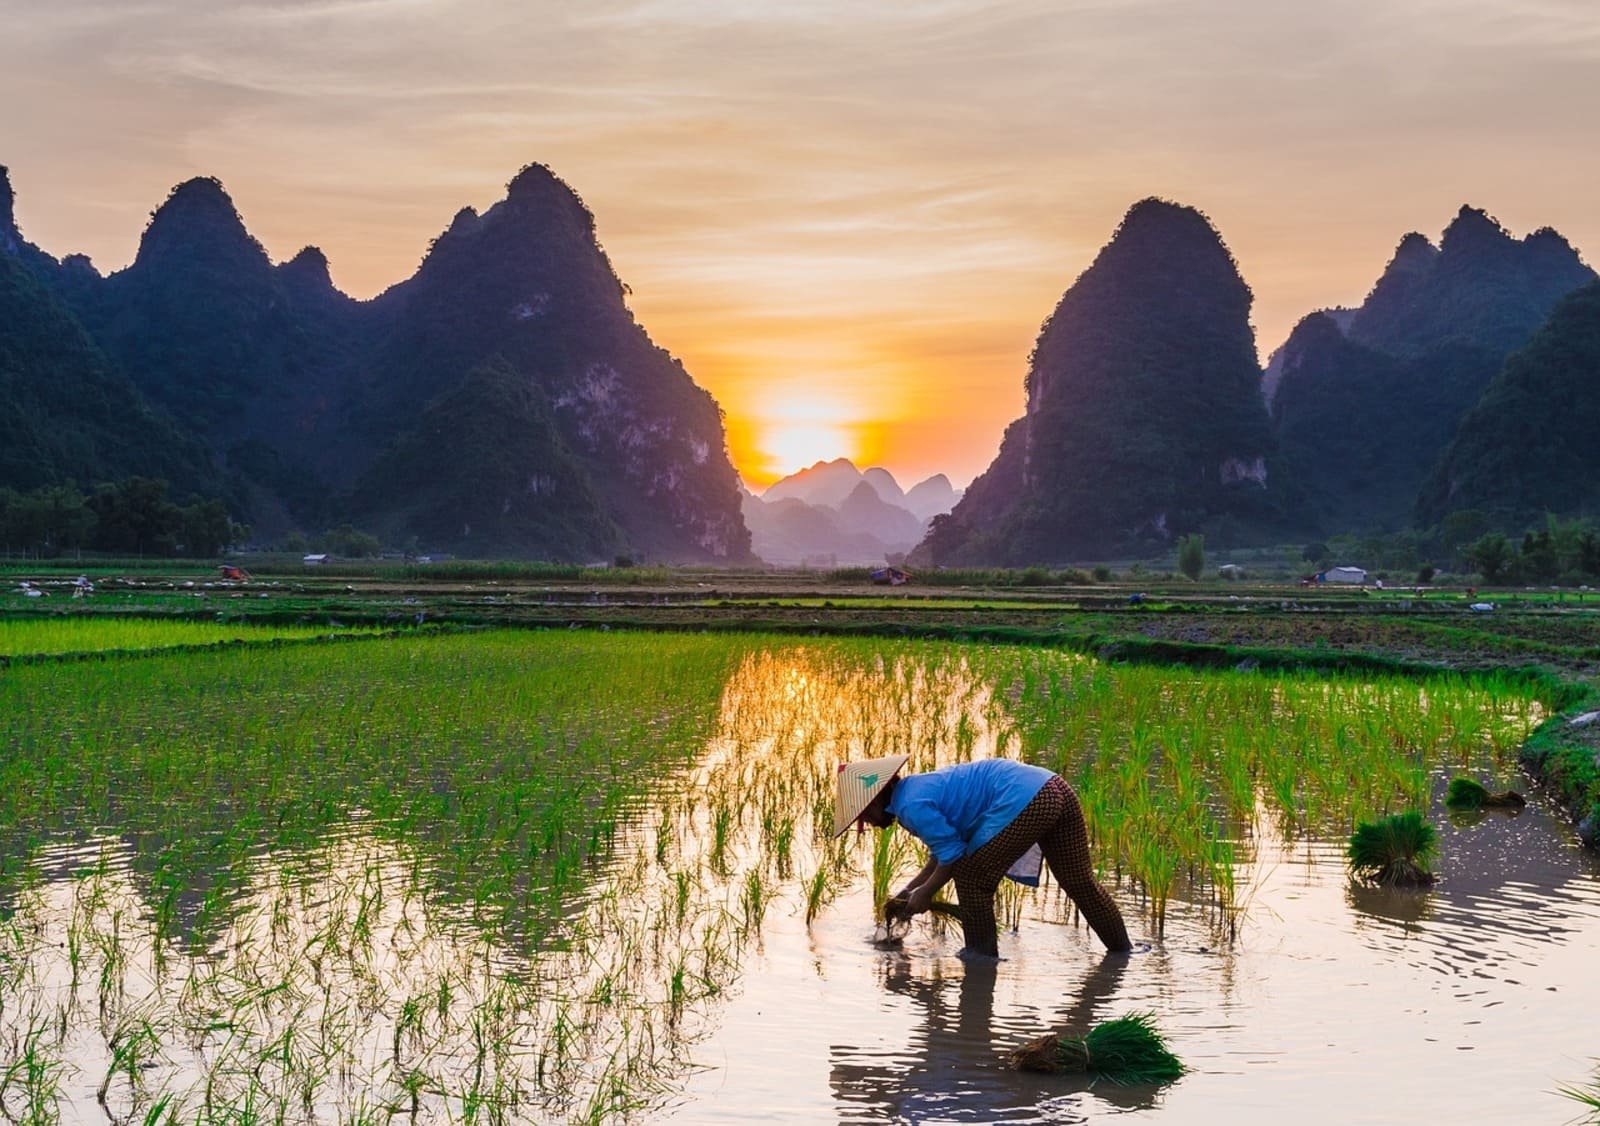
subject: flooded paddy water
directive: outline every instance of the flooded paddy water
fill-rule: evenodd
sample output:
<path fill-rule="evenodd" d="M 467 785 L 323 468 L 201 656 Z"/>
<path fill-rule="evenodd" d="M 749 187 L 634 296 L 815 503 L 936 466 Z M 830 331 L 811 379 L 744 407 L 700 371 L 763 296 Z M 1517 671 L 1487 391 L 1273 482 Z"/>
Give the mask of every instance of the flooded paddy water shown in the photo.
<path fill-rule="evenodd" d="M 1454 821 L 1442 810 L 1444 784 L 1464 770 L 1500 788 L 1517 783 L 1513 751 L 1543 710 L 1510 683 L 1355 681 L 1123 668 L 1038 649 L 763 638 L 487 633 L 9 670 L 0 692 L 0 1112 L 16 1121 L 568 1121 L 573 1120 L 1066 1122 L 1134 1118 L 1387 1122 L 1403 1117 L 1565 1122 L 1582 1109 L 1554 1092 L 1591 1076 L 1600 999 L 1600 865 L 1535 803 L 1520 815 Z M 963 961 L 958 929 L 920 919 L 900 945 L 875 944 L 874 902 L 922 863 L 904 832 L 829 840 L 836 763 L 885 753 L 911 753 L 914 768 L 1001 753 L 1059 769 L 1082 792 L 1096 853 L 1140 952 L 1110 959 L 1053 887 L 1006 895 L 999 964 Z M 1033 1036 L 1150 1010 L 1190 1074 L 1157 1089 L 1005 1070 L 1003 1052 Z M 1421 807 L 1441 833 L 1438 886 L 1411 893 L 1351 884 L 1342 851 L 1355 820 Z"/>

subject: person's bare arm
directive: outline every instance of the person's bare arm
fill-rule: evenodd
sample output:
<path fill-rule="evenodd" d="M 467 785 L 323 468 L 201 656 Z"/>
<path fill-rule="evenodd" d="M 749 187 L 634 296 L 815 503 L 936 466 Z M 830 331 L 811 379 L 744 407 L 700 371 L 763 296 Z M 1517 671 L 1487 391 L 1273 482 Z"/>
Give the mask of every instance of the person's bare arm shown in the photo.
<path fill-rule="evenodd" d="M 914 916 L 930 910 L 934 896 L 940 890 L 954 877 L 954 865 L 930 861 L 931 869 L 924 868 L 925 876 L 907 895 L 907 916 Z"/>
<path fill-rule="evenodd" d="M 932 876 L 938 865 L 937 859 L 930 854 L 928 861 L 915 877 L 897 894 L 896 898 L 908 899 L 913 891 Z"/>

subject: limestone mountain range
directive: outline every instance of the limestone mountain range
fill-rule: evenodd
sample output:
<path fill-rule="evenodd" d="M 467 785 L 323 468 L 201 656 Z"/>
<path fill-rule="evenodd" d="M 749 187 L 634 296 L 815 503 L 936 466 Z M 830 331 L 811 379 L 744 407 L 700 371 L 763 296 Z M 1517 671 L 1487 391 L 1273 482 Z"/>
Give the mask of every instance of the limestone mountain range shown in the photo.
<path fill-rule="evenodd" d="M 1467 506 L 1509 529 L 1542 513 L 1585 515 L 1594 502 L 1573 480 L 1595 468 L 1586 411 L 1600 396 L 1593 269 L 1552 229 L 1514 237 L 1485 211 L 1464 206 L 1437 239 L 1408 233 L 1360 305 L 1308 313 L 1261 371 L 1249 318 L 1253 296 L 1219 231 L 1195 208 L 1157 198 L 1137 202 L 1045 321 L 1025 372 L 995 374 L 1022 381 L 1027 407 L 1005 433 L 990 467 L 959 495 L 941 474 L 906 490 L 885 470 L 835 458 L 798 471 L 757 497 L 741 487 L 730 460 L 719 405 L 636 321 L 582 199 L 546 166 L 529 164 L 483 213 L 464 207 L 444 224 L 414 273 L 371 300 L 355 301 L 334 287 L 326 257 L 314 246 L 274 263 L 216 179 L 186 180 L 153 212 L 131 265 L 103 276 L 82 254 L 52 255 L 23 236 L 8 175 L 0 167 L 0 509 L 19 492 L 147 477 L 170 481 L 175 494 L 219 498 L 262 539 L 348 522 L 390 543 L 470 555 L 593 561 L 626 554 L 668 563 L 875 562 L 907 551 L 914 565 L 1056 564 L 1158 553 L 1188 531 L 1236 544 L 1428 526 Z"/>

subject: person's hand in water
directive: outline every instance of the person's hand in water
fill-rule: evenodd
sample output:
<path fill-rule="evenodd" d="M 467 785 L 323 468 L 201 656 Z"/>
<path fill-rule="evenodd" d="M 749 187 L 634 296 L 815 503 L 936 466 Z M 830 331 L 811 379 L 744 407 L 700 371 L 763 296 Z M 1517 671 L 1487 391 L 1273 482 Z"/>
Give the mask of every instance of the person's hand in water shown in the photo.
<path fill-rule="evenodd" d="M 931 910 L 933 901 L 933 892 L 923 885 L 910 891 L 906 898 L 905 914 L 907 918 L 926 913 Z"/>

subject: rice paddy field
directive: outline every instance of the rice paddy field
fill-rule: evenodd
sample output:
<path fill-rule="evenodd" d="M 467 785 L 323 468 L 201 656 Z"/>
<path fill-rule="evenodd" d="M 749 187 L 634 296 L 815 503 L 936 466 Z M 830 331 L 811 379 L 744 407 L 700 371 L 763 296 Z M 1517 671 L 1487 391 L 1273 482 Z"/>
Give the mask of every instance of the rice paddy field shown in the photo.
<path fill-rule="evenodd" d="M 1456 774 L 1525 791 L 1515 751 L 1551 706 L 1531 680 L 1508 676 L 1365 677 L 1126 666 L 1037 646 L 723 633 L 492 629 L 397 633 L 281 646 L 269 632 L 194 638 L 187 622 L 82 621 L 64 641 L 33 622 L 0 620 L 0 653 L 119 651 L 102 661 L 21 660 L 0 671 L 0 1116 L 10 1122 L 285 1122 L 858 1121 L 1083 1122 L 1110 1119 L 1259 1122 L 1391 1122 L 1403 1117 L 1565 1123 L 1582 1115 L 1600 1047 L 1591 1035 L 1600 1005 L 1600 866 L 1532 791 L 1521 814 L 1448 815 L 1442 797 Z M 1138 944 L 1132 956 L 1108 957 L 1054 886 L 1003 892 L 1000 962 L 963 960 L 958 928 L 926 916 L 899 942 L 885 942 L 877 912 L 924 858 L 902 830 L 830 839 L 838 762 L 907 753 L 914 769 L 1001 754 L 1059 770 L 1081 795 L 1098 864 Z M 1138 1087 L 1007 1070 L 1003 1054 L 1027 1039 L 1149 1011 L 1189 1071 L 1174 1083 Z M 1421 892 L 1352 881 L 1343 851 L 1358 822 L 1414 808 L 1439 829 L 1438 883 Z"/>
<path fill-rule="evenodd" d="M 328 626 L 253 624 L 247 622 L 165 621 L 146 619 L 79 616 L 0 618 L 0 657 L 44 656 L 126 650 L 141 651 L 269 640 L 306 640 L 349 631 Z"/>

